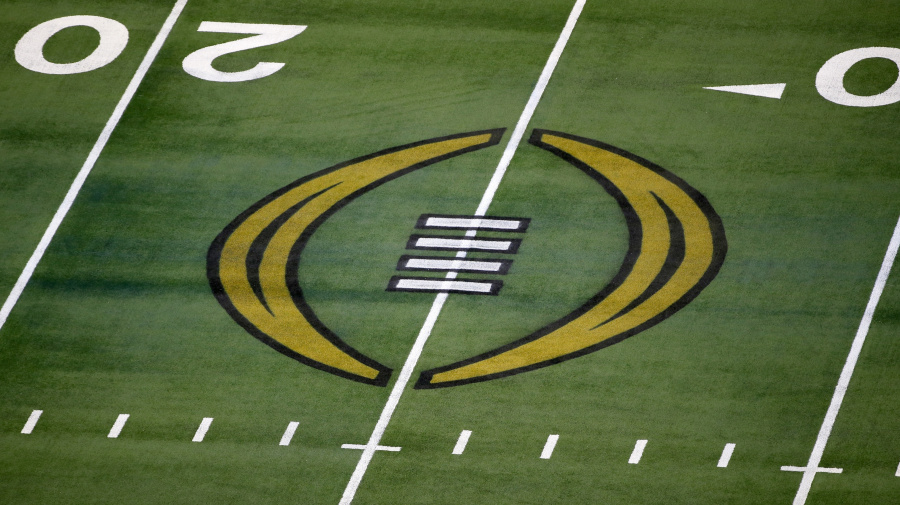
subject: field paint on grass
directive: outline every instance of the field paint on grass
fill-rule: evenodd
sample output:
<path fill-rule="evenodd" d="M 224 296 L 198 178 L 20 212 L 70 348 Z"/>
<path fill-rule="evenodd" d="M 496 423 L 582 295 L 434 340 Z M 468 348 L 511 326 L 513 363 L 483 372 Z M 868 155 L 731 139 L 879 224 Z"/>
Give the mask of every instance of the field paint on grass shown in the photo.
<path fill-rule="evenodd" d="M 471 430 L 462 430 L 452 452 L 453 455 L 459 455 L 463 454 L 468 442 L 472 432 Z"/>
<path fill-rule="evenodd" d="M 648 440 L 637 440 L 633 451 L 628 461 L 629 464 L 638 464 L 640 461 L 645 448 L 647 444 Z"/>
<path fill-rule="evenodd" d="M 549 435 L 546 442 L 544 447 L 540 456 L 541 459 L 550 459 L 557 443 L 559 438 L 558 433 L 553 435 Z"/>
<path fill-rule="evenodd" d="M 288 446 L 290 443 L 299 425 L 299 422 L 291 421 L 288 425 L 280 441 L 279 446 Z"/>
<path fill-rule="evenodd" d="M 786 83 L 778 83 L 776 84 L 742 85 L 707 87 L 702 89 L 734 93 L 769 98 L 780 99 L 786 86 Z"/>
<path fill-rule="evenodd" d="M 11 312 L 25 288 L 58 229 L 74 202 L 83 185 L 146 74 L 156 57 L 188 0 L 178 0 L 149 49 L 115 108 L 83 165 L 73 182 L 36 248 L 0 310 L 0 330 L 4 326 Z"/>
<path fill-rule="evenodd" d="M 361 444 L 342 444 L 341 449 L 367 450 L 367 445 Z M 378 445 L 375 450 L 377 451 L 400 452 L 402 448 L 394 446 L 384 446 Z"/>
<path fill-rule="evenodd" d="M 42 414 L 43 410 L 33 410 L 21 431 L 22 434 L 31 434 Z"/>
<path fill-rule="evenodd" d="M 891 239 L 855 337 L 843 368 L 808 462 L 805 467 L 782 467 L 782 471 L 798 471 L 803 473 L 800 485 L 792 505 L 804 505 L 816 474 L 821 472 L 828 473 L 840 473 L 841 469 L 820 468 L 819 465 L 853 373 L 877 306 L 888 279 L 893 264 L 900 246 L 900 219 L 898 219 Z"/>
<path fill-rule="evenodd" d="M 212 423 L 215 418 L 207 417 L 202 420 L 191 442 L 202 442 Z"/>
<path fill-rule="evenodd" d="M 900 464 L 898 464 L 897 470 L 895 474 L 896 477 L 900 477 Z"/>
<path fill-rule="evenodd" d="M 728 465 L 733 454 L 736 444 L 732 443 L 725 444 L 725 446 L 718 462 L 717 467 L 722 468 L 726 468 Z"/>
<path fill-rule="evenodd" d="M 342 496 L 339 505 L 350 505 L 372 459 L 396 407 L 410 379 L 427 340 L 447 298 L 448 293 L 438 293 L 391 392 L 367 444 Z M 505 172 L 519 144 L 582 11 L 586 0 L 577 0 L 557 41 L 507 145 L 499 163 L 479 204 L 475 216 L 485 216 Z M 456 279 L 456 272 L 448 272 L 446 279 Z M 476 230 L 468 230 L 464 236 L 471 237 L 475 235 Z M 465 258 L 465 251 L 458 251 L 455 255 L 459 258 Z"/>
<path fill-rule="evenodd" d="M 108 435 L 108 438 L 118 438 L 126 423 L 129 417 L 129 414 L 120 414 L 117 418 Z"/>

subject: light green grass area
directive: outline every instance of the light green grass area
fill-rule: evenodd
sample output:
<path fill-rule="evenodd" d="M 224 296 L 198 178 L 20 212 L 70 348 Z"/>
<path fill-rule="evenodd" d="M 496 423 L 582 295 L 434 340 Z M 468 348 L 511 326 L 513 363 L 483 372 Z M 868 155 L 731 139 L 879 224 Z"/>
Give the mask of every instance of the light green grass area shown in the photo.
<path fill-rule="evenodd" d="M 321 320 L 352 347 L 399 373 L 435 295 L 384 291 L 420 214 L 472 214 L 573 5 L 571 0 L 508 2 L 386 0 L 258 3 L 190 0 L 0 335 L 0 503 L 284 503 L 337 504 L 361 453 L 339 446 L 366 443 L 390 391 L 337 377 L 293 361 L 253 338 L 233 321 L 212 296 L 206 274 L 206 251 L 218 233 L 251 204 L 301 177 L 386 148 L 468 131 L 507 127 L 501 144 L 428 166 L 366 193 L 330 217 L 307 242 L 298 271 L 305 298 Z M 856 109 L 828 102 L 815 91 L 815 72 L 833 55 L 862 46 L 900 47 L 894 2 L 718 2 L 697 0 L 588 2 L 528 130 L 541 127 L 606 142 L 659 164 L 704 193 L 723 220 L 729 248 L 723 268 L 699 297 L 671 318 L 623 342 L 586 356 L 512 377 L 440 390 L 406 390 L 381 443 L 403 450 L 375 454 L 354 504 L 789 504 L 801 475 L 779 471 L 782 465 L 805 466 L 900 212 L 900 104 Z M 0 28 L 0 293 L 8 294 L 175 0 L 47 3 L 3 0 Z M 558 157 L 523 141 L 488 214 L 532 219 L 499 297 L 450 295 L 414 375 L 494 349 L 559 319 L 604 287 L 618 271 L 628 246 L 628 231 L 619 205 L 593 179 Z M 900 500 L 897 386 L 900 294 L 896 271 L 885 292 L 822 464 L 845 472 L 817 475 L 807 504 L 892 504 Z M 33 73 L 16 64 L 12 51 L 22 34 L 42 21 L 77 13 L 109 17 L 129 27 L 130 43 L 114 63 L 93 72 L 64 76 Z M 185 74 L 180 63 L 189 53 L 240 36 L 196 31 L 202 21 L 308 25 L 306 31 L 287 42 L 217 58 L 216 69 L 238 72 L 263 61 L 287 63 L 273 76 L 242 83 L 210 83 Z M 882 92 L 897 79 L 897 67 L 887 60 L 866 60 L 847 72 L 845 88 L 861 95 Z M 93 30 L 72 28 L 51 39 L 44 52 L 51 61 L 76 61 L 98 43 Z M 782 100 L 707 91 L 703 86 L 788 83 Z M 203 444 L 190 441 L 203 417 L 216 418 Z M 650 440 L 639 465 L 626 463 L 637 439 Z M 121 412 L 131 416 L 118 440 L 105 437 Z M 31 436 L 19 432 L 33 409 L 45 411 Z M 462 429 L 474 432 L 463 455 L 450 454 Z M 301 423 L 289 447 L 277 445 L 289 421 Z M 538 458 L 549 434 L 561 436 L 551 459 Z M 715 467 L 725 443 L 737 444 L 728 468 Z"/>

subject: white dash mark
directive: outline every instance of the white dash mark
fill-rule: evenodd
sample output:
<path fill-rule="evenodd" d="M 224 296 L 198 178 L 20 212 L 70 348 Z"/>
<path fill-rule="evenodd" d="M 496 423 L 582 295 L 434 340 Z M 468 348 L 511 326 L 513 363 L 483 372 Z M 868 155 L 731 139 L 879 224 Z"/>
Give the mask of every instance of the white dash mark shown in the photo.
<path fill-rule="evenodd" d="M 126 423 L 129 417 L 129 414 L 120 414 L 117 418 L 108 435 L 108 438 L 118 438 Z"/>
<path fill-rule="evenodd" d="M 213 418 L 208 417 L 203 419 L 196 432 L 192 440 L 194 442 L 202 442 L 213 421 Z"/>
<path fill-rule="evenodd" d="M 342 444 L 341 448 L 343 449 L 366 450 L 368 446 L 364 444 Z M 402 448 L 394 446 L 386 446 L 378 445 L 375 450 L 379 451 L 396 452 L 400 452 Z"/>
<path fill-rule="evenodd" d="M 462 430 L 457 441 L 455 446 L 452 452 L 453 455 L 459 455 L 463 454 L 468 442 L 472 432 L 471 430 Z"/>
<path fill-rule="evenodd" d="M 744 85 L 728 86 L 704 87 L 703 89 L 727 92 L 769 98 L 780 99 L 786 86 L 786 83 L 778 83 L 774 84 Z"/>
<path fill-rule="evenodd" d="M 898 464 L 898 466 L 897 470 L 895 474 L 896 477 L 900 477 L 900 464 Z"/>
<path fill-rule="evenodd" d="M 514 242 L 507 240 L 460 239 L 435 238 L 429 237 L 422 237 L 415 242 L 415 248 L 455 249 L 468 249 L 503 252 L 511 250 Z"/>
<path fill-rule="evenodd" d="M 448 293 L 440 293 L 436 297 L 421 329 L 394 385 L 370 437 L 369 441 L 345 489 L 339 504 L 350 505 L 373 457 L 380 441 L 408 383 L 445 302 L 448 297 Z M 519 119 L 501 158 L 476 210 L 475 216 L 484 216 L 527 128 L 533 114 L 573 31 L 585 4 L 586 0 L 576 0 L 571 12 L 531 95 Z M 445 277 L 451 279 L 456 278 L 456 272 L 449 272 Z M 470 237 L 475 235 L 476 230 L 468 230 L 465 235 Z M 465 258 L 465 251 L 457 251 L 457 257 Z"/>
<path fill-rule="evenodd" d="M 635 445 L 634 449 L 629 459 L 628 464 L 638 464 L 642 457 L 643 452 L 647 444 L 648 440 L 638 440 Z"/>
<path fill-rule="evenodd" d="M 727 467 L 732 456 L 736 444 L 732 443 L 725 444 L 725 446 L 718 462 L 717 467 L 721 468 L 725 468 Z"/>
<path fill-rule="evenodd" d="M 26 423 L 21 431 L 22 434 L 31 434 L 42 414 L 43 410 L 33 410 Z"/>
<path fill-rule="evenodd" d="M 840 376 L 807 464 L 800 470 L 804 474 L 792 505 L 804 505 L 816 474 L 822 472 L 828 473 L 840 473 L 840 469 L 828 469 L 819 467 L 829 438 L 848 387 L 868 332 L 881 295 L 884 289 L 900 246 L 900 219 L 898 219 L 862 318 Z M 838 470 L 832 472 L 828 470 Z"/>
<path fill-rule="evenodd" d="M 557 443 L 560 435 L 554 434 L 548 436 L 547 440 L 540 456 L 541 459 L 550 459 Z"/>
<path fill-rule="evenodd" d="M 480 229 L 504 231 L 513 231 L 518 230 L 523 227 L 521 220 L 504 220 L 492 218 L 458 218 L 430 217 L 426 221 L 424 226 L 428 228 L 476 229 Z"/>
<path fill-rule="evenodd" d="M 288 425 L 280 441 L 279 446 L 288 446 L 290 443 L 299 425 L 299 422 L 291 421 Z"/>
<path fill-rule="evenodd" d="M 153 42 L 97 140 L 53 217 L 49 225 L 0 310 L 0 330 L 3 327 L 62 222 L 68 213 L 87 178 L 146 74 L 156 57 L 188 0 L 178 0 Z"/>

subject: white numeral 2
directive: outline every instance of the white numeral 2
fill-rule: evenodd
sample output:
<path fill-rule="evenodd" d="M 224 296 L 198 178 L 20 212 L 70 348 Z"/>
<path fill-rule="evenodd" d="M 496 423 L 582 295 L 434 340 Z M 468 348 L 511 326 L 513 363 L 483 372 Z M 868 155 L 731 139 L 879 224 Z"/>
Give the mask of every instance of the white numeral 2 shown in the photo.
<path fill-rule="evenodd" d="M 257 24 L 214 22 L 203 21 L 197 31 L 204 32 L 250 34 L 254 36 L 203 48 L 188 55 L 183 61 L 182 66 L 186 73 L 201 79 L 217 82 L 239 82 L 263 78 L 273 74 L 283 67 L 285 63 L 261 62 L 250 69 L 237 72 L 223 72 L 212 67 L 213 60 L 223 55 L 282 42 L 294 37 L 305 30 L 307 26 L 289 25 Z"/>

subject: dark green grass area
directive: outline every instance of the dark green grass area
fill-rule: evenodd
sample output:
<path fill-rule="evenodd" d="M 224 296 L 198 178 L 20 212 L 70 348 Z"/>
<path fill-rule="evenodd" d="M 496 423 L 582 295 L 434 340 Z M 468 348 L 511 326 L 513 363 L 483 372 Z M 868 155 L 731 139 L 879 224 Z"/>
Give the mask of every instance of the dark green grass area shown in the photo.
<path fill-rule="evenodd" d="M 393 146 L 468 131 L 515 125 L 573 2 L 382 1 L 248 4 L 191 0 L 0 336 L 0 503 L 337 503 L 360 455 L 340 445 L 366 443 L 389 391 L 349 381 L 294 362 L 246 334 L 219 306 L 207 285 L 205 257 L 212 239 L 240 212 L 275 190 L 316 171 Z M 778 468 L 806 463 L 898 216 L 898 104 L 866 110 L 835 105 L 819 96 L 813 83 L 820 65 L 840 51 L 867 46 L 899 47 L 894 3 L 785 2 L 728 3 L 702 1 L 601 3 L 589 1 L 531 125 L 607 142 L 667 168 L 704 194 L 723 219 L 730 249 L 720 275 L 688 306 L 656 327 L 597 353 L 514 377 L 453 388 L 406 391 L 381 444 L 403 447 L 400 453 L 377 452 L 354 504 L 552 503 L 717 504 L 791 503 L 801 477 Z M 0 27 L 0 229 L 0 289 L 11 287 L 173 2 L 80 4 L 9 2 Z M 471 357 L 526 335 L 565 315 L 603 287 L 620 267 L 629 241 L 624 219 L 615 201 L 591 178 L 545 150 L 522 144 L 488 214 L 532 219 L 499 296 L 450 296 L 415 373 Z M 510 135 L 501 144 L 412 172 L 358 198 L 328 219 L 308 241 L 298 272 L 306 300 L 328 327 L 361 352 L 399 372 L 435 296 L 384 291 L 421 213 L 472 214 Z M 895 274 L 882 301 L 823 464 L 845 468 L 842 475 L 818 475 L 808 503 L 897 503 L 897 347 L 898 282 Z M 128 48 L 114 63 L 93 73 L 47 77 L 21 69 L 11 55 L 18 37 L 41 21 L 75 13 L 117 18 L 132 30 Z M 287 63 L 278 73 L 257 81 L 230 84 L 201 81 L 182 72 L 181 61 L 191 52 L 238 36 L 196 32 L 201 21 L 309 25 L 295 40 L 216 59 L 220 70 L 243 70 L 262 60 Z M 872 59 L 848 71 L 845 84 L 853 93 L 876 94 L 896 80 L 896 65 Z M 47 58 L 72 61 L 97 42 L 90 30 L 72 30 L 47 44 Z M 703 86 L 787 82 L 782 101 L 708 91 Z M 203 444 L 190 441 L 203 416 L 216 418 Z M 33 408 L 45 411 L 32 435 L 18 433 Z M 650 440 L 639 466 L 626 463 L 637 439 Z M 120 413 L 132 415 L 118 440 L 105 438 Z M 725 443 L 738 444 L 728 469 L 715 467 Z M 463 429 L 474 431 L 464 455 L 450 455 Z M 277 446 L 289 421 L 301 423 L 290 447 Z M 538 458 L 549 434 L 561 436 L 551 460 Z"/>

